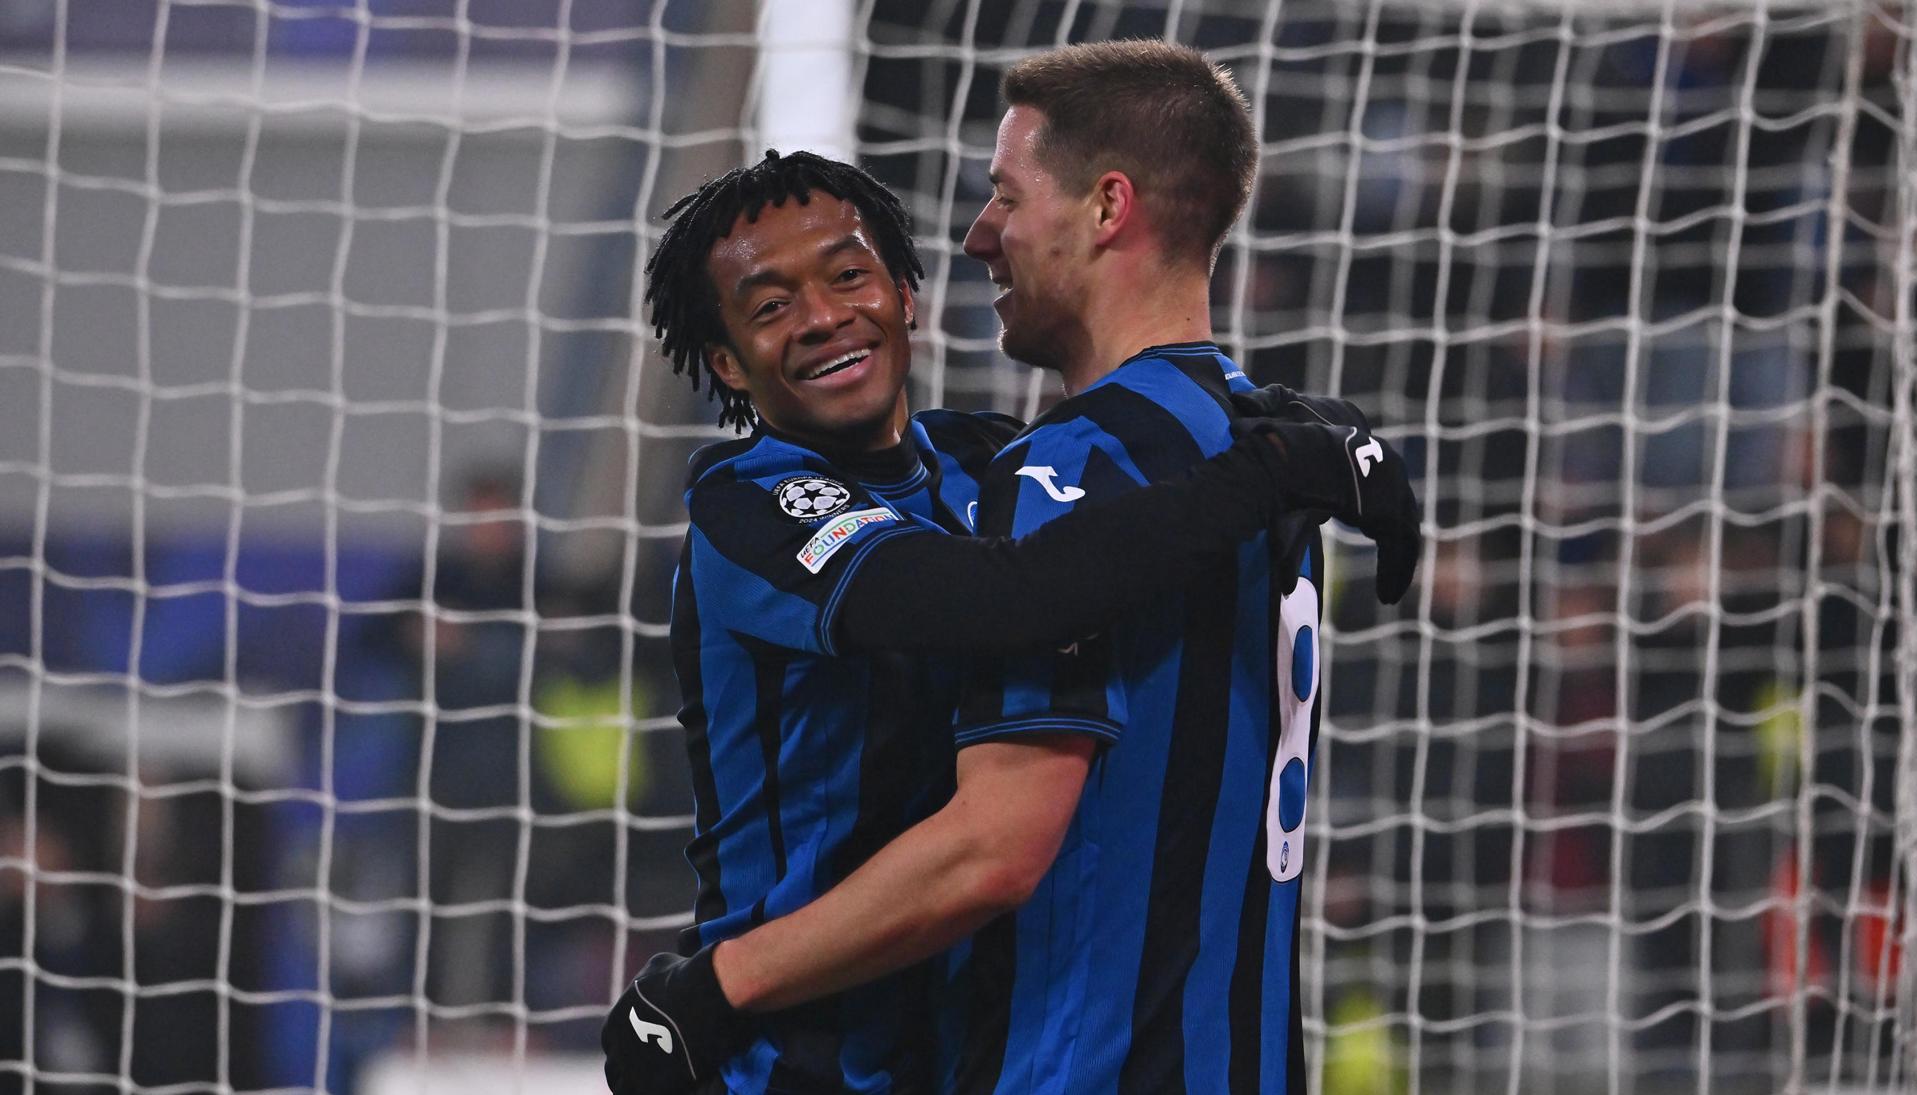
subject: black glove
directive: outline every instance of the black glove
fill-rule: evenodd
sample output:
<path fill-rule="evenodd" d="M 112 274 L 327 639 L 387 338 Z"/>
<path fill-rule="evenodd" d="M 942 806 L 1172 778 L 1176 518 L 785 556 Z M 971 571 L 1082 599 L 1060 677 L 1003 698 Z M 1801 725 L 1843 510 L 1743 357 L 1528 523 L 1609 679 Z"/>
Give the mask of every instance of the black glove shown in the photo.
<path fill-rule="evenodd" d="M 1267 418 L 1291 422 L 1320 422 L 1331 425 L 1355 426 L 1368 434 L 1373 427 L 1358 405 L 1341 398 L 1313 396 L 1275 383 L 1260 388 L 1242 392 L 1233 392 L 1230 397 L 1237 416 L 1252 418 Z"/>
<path fill-rule="evenodd" d="M 711 945 L 686 958 L 664 953 L 653 956 L 612 1007 L 600 1033 L 607 1084 L 613 1095 L 681 1095 L 714 1077 L 723 1062 L 751 1042 L 752 1027 L 747 1017 L 728 1002 L 713 971 Z"/>
<path fill-rule="evenodd" d="M 1281 491 L 1283 500 L 1290 508 L 1322 511 L 1357 528 L 1378 546 L 1376 594 L 1382 604 L 1395 604 L 1407 591 L 1422 549 L 1421 512 L 1403 460 L 1391 446 L 1357 424 L 1325 424 L 1314 412 L 1311 421 L 1284 421 L 1267 417 L 1234 419 L 1231 426 L 1234 436 L 1263 435 L 1280 449 L 1287 471 Z M 1349 410 L 1361 422 L 1364 416 L 1353 407 Z M 1343 401 L 1320 400 L 1320 405 Z"/>

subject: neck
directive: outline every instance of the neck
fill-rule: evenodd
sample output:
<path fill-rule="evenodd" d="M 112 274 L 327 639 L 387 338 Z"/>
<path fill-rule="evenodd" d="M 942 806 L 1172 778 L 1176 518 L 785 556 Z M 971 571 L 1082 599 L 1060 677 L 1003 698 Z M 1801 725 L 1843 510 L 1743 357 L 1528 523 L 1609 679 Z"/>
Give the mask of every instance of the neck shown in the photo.
<path fill-rule="evenodd" d="M 1061 364 L 1066 395 L 1076 395 L 1105 376 L 1138 352 L 1154 345 L 1212 340 L 1213 332 L 1210 317 L 1209 276 L 1201 272 L 1149 280 L 1144 277 L 1117 277 L 1098 282 L 1098 294 L 1085 314 L 1088 337 L 1082 351 Z"/>
<path fill-rule="evenodd" d="M 881 418 L 835 430 L 822 430 L 773 421 L 761 415 L 762 422 L 774 432 L 824 454 L 841 453 L 850 454 L 879 452 L 899 446 L 904 439 L 910 418 L 904 393 L 901 389 L 890 412 Z"/>

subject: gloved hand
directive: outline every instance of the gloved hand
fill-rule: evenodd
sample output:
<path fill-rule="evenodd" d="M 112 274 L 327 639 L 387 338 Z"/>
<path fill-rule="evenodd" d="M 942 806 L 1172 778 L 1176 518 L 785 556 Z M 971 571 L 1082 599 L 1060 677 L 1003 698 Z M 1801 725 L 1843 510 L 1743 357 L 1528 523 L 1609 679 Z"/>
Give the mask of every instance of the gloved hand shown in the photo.
<path fill-rule="evenodd" d="M 654 955 L 612 1007 L 600 1032 L 605 1074 L 611 1095 L 686 1095 L 715 1075 L 721 1063 L 750 1043 L 752 1028 L 747 1016 L 729 1004 L 711 965 L 713 946 L 707 946 L 689 958 L 664 953 Z"/>
<path fill-rule="evenodd" d="M 1285 385 L 1275 383 L 1253 390 L 1231 393 L 1231 400 L 1237 416 L 1251 418 L 1268 418 L 1292 422 L 1320 422 L 1330 425 L 1354 426 L 1368 433 L 1373 428 L 1362 410 L 1355 404 L 1342 398 L 1314 396 L 1291 389 Z"/>
<path fill-rule="evenodd" d="M 1278 409 L 1293 418 L 1241 417 L 1232 420 L 1234 436 L 1261 435 L 1279 448 L 1287 468 L 1282 498 L 1289 508 L 1321 511 L 1357 528 L 1378 546 L 1376 594 L 1382 604 L 1396 604 L 1407 590 L 1422 552 L 1421 511 L 1402 458 L 1389 444 L 1371 434 L 1362 412 L 1346 401 L 1303 396 L 1293 393 L 1276 398 L 1265 389 L 1251 393 L 1233 393 L 1234 406 L 1267 408 L 1276 400 Z"/>

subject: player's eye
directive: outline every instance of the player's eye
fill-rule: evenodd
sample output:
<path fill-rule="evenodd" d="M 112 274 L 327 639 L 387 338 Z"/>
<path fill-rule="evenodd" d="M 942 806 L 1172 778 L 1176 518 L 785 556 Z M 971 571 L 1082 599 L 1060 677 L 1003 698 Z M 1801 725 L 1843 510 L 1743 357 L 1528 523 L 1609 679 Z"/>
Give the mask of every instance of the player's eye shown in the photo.
<path fill-rule="evenodd" d="M 760 303 L 752 312 L 750 317 L 754 320 L 761 320 L 769 318 L 778 312 L 786 302 L 781 298 L 770 298 Z"/>
<path fill-rule="evenodd" d="M 843 284 L 851 284 L 863 279 L 867 272 L 864 268 L 852 267 L 841 272 L 837 277 L 837 281 Z"/>

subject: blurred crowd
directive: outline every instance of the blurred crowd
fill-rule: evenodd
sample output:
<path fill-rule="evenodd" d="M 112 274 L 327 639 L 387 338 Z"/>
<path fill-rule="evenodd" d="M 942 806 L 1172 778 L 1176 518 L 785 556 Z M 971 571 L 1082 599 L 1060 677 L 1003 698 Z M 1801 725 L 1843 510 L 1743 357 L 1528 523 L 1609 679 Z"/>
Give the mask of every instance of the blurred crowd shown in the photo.
<path fill-rule="evenodd" d="M 1761 35 L 1742 21 L 1698 16 L 1667 37 L 1626 35 L 1566 58 L 1572 88 L 1552 107 L 1560 57 L 1553 38 L 1518 45 L 1469 74 L 1456 57 L 1377 65 L 1374 87 L 1427 86 L 1430 100 L 1383 95 L 1359 117 L 1372 152 L 1327 171 L 1312 143 L 1323 116 L 1271 110 L 1272 140 L 1300 146 L 1253 214 L 1253 238 L 1308 241 L 1342 211 L 1358 247 L 1276 247 L 1248 267 L 1253 376 L 1317 381 L 1373 406 L 1420 467 L 1434 535 L 1415 627 L 1353 595 L 1334 598 L 1324 898 L 1327 1020 L 1384 1019 L 1430 1072 L 1501 1087 L 1510 1068 L 1526 1069 L 1525 1090 L 1581 1090 L 1616 1070 L 1691 1090 L 1702 1067 L 1735 1090 L 1773 1091 L 1795 1043 L 1817 1069 L 1854 1076 L 1881 1063 L 1896 996 L 1894 817 L 1899 726 L 1894 661 L 1898 530 L 1889 506 L 1899 201 L 1907 201 L 1894 75 L 1911 48 L 1895 23 L 1871 16 L 1846 32 Z M 1357 1067 L 1343 1091 L 1394 1090 L 1388 1069 Z M 1352 176 L 1349 206 L 1327 201 L 1326 181 Z M 1566 140 L 1543 141 L 1552 108 Z M 1643 126 L 1656 92 L 1661 133 Z M 1857 101 L 1837 106 L 1845 78 Z"/>
<path fill-rule="evenodd" d="M 690 907 L 692 880 L 679 848 L 690 803 L 678 737 L 648 729 L 676 705 L 667 667 L 625 624 L 617 579 L 561 581 L 529 558 L 520 486 L 511 476 L 481 471 L 465 481 L 430 560 L 359 560 L 385 587 L 361 600 L 240 630 L 249 649 L 239 691 L 253 696 L 327 695 L 283 705 L 299 748 L 271 782 L 226 774 L 238 786 L 224 794 L 217 756 L 127 767 L 54 722 L 41 726 L 29 768 L 15 738 L 0 769 L 0 954 L 19 956 L 31 932 L 36 969 L 32 1008 L 39 1070 L 109 1079 L 125 1066 L 134 1083 L 151 1086 L 227 1077 L 238 1088 L 316 1085 L 345 1092 L 373 1054 L 408 1045 L 439 1051 L 512 1049 L 520 1025 L 531 1049 L 590 1049 L 621 961 L 670 945 L 670 928 L 623 930 L 630 917 L 668 922 Z M 71 651 L 47 658 L 56 678 L 100 668 Z M 0 1060 L 22 1061 L 21 1024 L 0 1024 Z M 27 1000 L 17 963 L 0 969 L 0 999 Z M 49 615 L 50 631 L 87 621 L 87 604 Z M 27 696 L 27 675 L 10 666 L 0 672 L 8 697 Z M 327 640 L 338 631 L 330 666 L 298 656 Z M 192 636 L 147 630 L 145 643 L 191 644 Z M 5 864 L 35 863 L 31 914 L 26 874 Z M 125 982 L 168 990 L 127 997 Z M 430 1023 L 414 1006 L 422 997 L 436 1005 Z"/>

